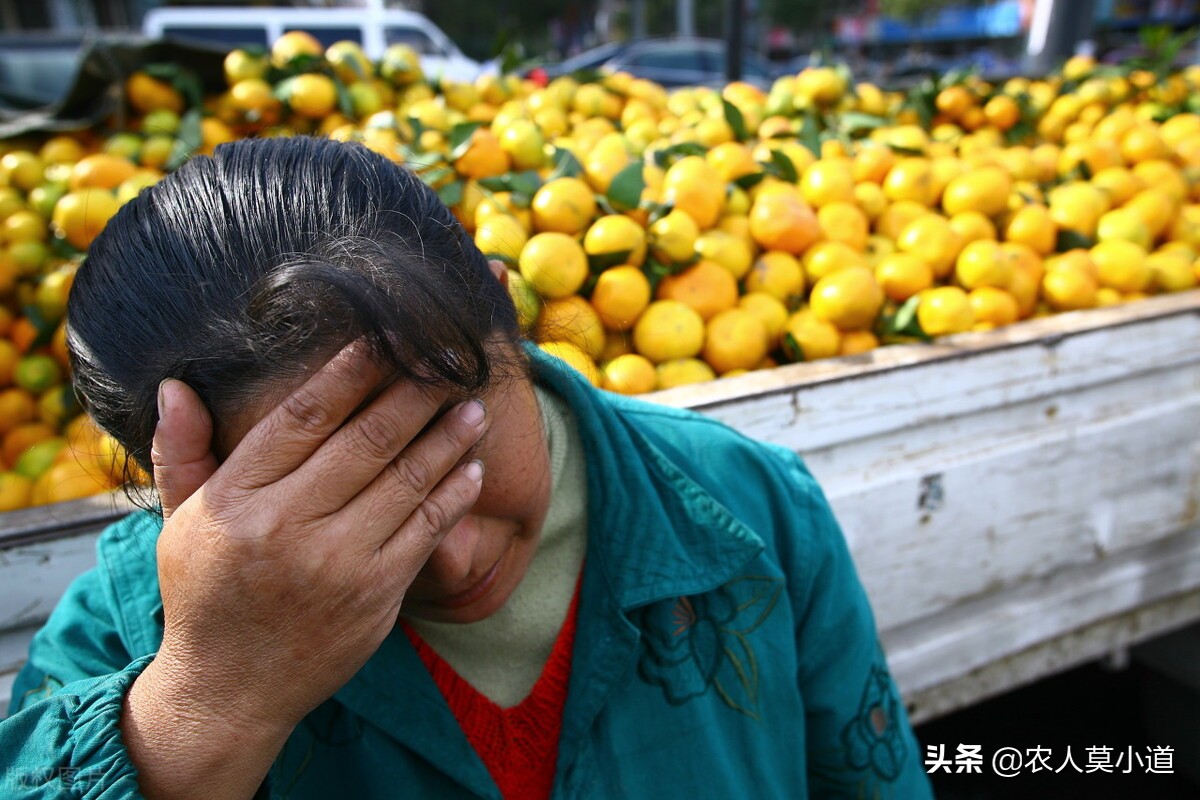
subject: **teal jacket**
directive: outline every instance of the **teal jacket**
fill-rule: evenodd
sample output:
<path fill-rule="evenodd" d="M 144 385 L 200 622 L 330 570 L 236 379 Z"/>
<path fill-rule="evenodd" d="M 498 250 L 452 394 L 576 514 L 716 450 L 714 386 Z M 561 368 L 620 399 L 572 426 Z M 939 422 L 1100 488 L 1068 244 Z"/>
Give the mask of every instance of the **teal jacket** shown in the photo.
<path fill-rule="evenodd" d="M 535 378 L 567 399 L 576 414 L 587 457 L 589 543 L 555 781 L 555 798 L 850 798 L 918 800 L 932 796 L 916 741 L 877 640 L 873 617 L 840 531 L 816 482 L 794 453 L 753 441 L 703 416 L 596 391 L 559 361 L 534 353 Z M 162 641 L 162 610 L 153 551 L 160 524 L 152 514 L 136 513 L 105 530 L 98 543 L 98 566 L 75 581 L 31 647 L 30 658 L 14 685 L 11 717 L 0 723 L 0 772 L 6 781 L 5 798 L 126 798 L 139 796 L 135 771 L 117 728 L 123 696 Z M 274 798 L 497 798 L 499 792 L 404 634 L 397 629 L 352 680 L 299 724 L 269 772 L 269 795 Z"/>

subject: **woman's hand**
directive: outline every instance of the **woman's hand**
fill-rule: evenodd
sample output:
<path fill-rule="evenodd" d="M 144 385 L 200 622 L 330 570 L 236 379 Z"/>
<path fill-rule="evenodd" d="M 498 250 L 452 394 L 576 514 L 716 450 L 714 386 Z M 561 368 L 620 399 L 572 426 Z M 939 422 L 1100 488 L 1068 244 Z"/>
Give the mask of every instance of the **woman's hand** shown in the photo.
<path fill-rule="evenodd" d="M 202 785 L 206 797 L 251 795 L 293 726 L 349 680 L 393 629 L 406 591 L 440 539 L 472 507 L 481 489 L 482 463 L 460 461 L 485 430 L 483 406 L 475 401 L 460 402 L 431 424 L 447 394 L 409 381 L 393 382 L 356 415 L 350 416 L 385 378 L 363 344 L 356 341 L 260 420 L 219 467 L 212 453 L 212 422 L 196 394 L 176 380 L 163 383 L 153 458 L 166 521 L 157 547 L 166 634 L 160 652 L 130 690 L 121 726 L 148 796 L 168 796 L 189 786 L 188 775 L 205 768 Z M 231 778 L 230 793 L 214 792 L 214 768 Z M 180 758 L 206 762 L 181 766 Z"/>

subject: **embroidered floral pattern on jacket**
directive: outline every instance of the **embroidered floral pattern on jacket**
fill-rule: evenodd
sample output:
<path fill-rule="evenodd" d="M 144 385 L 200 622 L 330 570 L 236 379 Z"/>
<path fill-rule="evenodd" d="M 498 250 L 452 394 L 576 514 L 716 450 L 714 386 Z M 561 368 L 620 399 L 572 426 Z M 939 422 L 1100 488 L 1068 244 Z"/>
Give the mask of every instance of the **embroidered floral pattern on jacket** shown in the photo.
<path fill-rule="evenodd" d="M 633 615 L 635 623 L 642 629 L 645 648 L 639 660 L 639 675 L 648 683 L 661 687 L 669 704 L 678 705 L 705 694 L 711 686 L 729 707 L 754 719 L 759 717 L 759 666 L 750 636 L 773 611 L 782 591 L 783 580 L 762 576 L 742 576 L 708 593 L 657 603 L 639 610 Z"/>
<path fill-rule="evenodd" d="M 898 724 L 902 717 L 898 699 L 892 690 L 890 676 L 881 650 L 877 662 L 872 666 L 863 689 L 858 712 L 842 730 L 841 737 L 847 763 L 854 770 L 870 769 L 884 781 L 893 781 L 900 775 L 906 756 L 906 745 Z"/>

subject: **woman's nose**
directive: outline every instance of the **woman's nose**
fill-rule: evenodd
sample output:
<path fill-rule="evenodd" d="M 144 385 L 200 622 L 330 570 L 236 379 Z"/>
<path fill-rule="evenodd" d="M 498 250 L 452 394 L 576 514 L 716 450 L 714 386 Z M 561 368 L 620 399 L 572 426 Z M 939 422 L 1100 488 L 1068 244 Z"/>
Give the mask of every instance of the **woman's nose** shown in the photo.
<path fill-rule="evenodd" d="M 479 529 L 477 522 L 472 516 L 466 516 L 455 525 L 435 548 L 426 563 L 420 574 L 424 580 L 452 592 L 459 592 L 470 588 L 467 584 L 471 572 L 478 543 Z"/>

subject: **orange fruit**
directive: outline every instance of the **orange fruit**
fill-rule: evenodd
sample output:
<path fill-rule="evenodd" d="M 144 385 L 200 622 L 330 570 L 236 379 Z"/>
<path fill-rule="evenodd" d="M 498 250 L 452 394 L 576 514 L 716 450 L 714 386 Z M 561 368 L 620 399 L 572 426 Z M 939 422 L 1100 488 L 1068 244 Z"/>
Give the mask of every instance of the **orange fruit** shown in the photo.
<path fill-rule="evenodd" d="M 1005 290 L 988 286 L 984 286 L 972 290 L 968 297 L 976 325 L 984 323 L 999 327 L 1016 322 L 1020 315 L 1020 309 L 1016 298 Z"/>
<path fill-rule="evenodd" d="M 871 270 L 865 267 L 848 267 L 821 278 L 813 287 L 810 297 L 810 306 L 813 313 L 819 318 L 829 322 L 842 331 L 869 328 L 875 322 L 883 303 L 884 295 Z"/>
<path fill-rule="evenodd" d="M 697 358 L 681 358 L 664 362 L 656 366 L 657 390 L 665 390 L 682 386 L 714 380 L 717 376 L 707 363 Z"/>
<path fill-rule="evenodd" d="M 583 241 L 585 251 L 589 257 L 612 258 L 620 254 L 621 258 L 619 263 L 628 264 L 637 267 L 642 265 L 646 254 L 646 239 L 645 230 L 629 217 L 622 215 L 605 215 L 596 220 L 588 229 Z"/>
<path fill-rule="evenodd" d="M 688 214 L 702 231 L 709 228 L 717 222 L 725 203 L 725 182 L 715 168 L 700 156 L 687 156 L 669 167 L 663 181 L 661 200 Z"/>
<path fill-rule="evenodd" d="M 120 156 L 104 153 L 94 153 L 81 159 L 72 166 L 68 182 L 68 188 L 73 191 L 88 188 L 97 188 L 113 190 L 137 171 L 137 164 Z"/>
<path fill-rule="evenodd" d="M 750 232 L 755 241 L 765 250 L 778 250 L 797 255 L 801 254 L 820 238 L 821 232 L 818 220 L 812 209 L 791 191 L 773 191 L 758 195 L 750 211 Z"/>
<path fill-rule="evenodd" d="M 67 461 L 54 465 L 43 475 L 47 485 L 46 501 L 50 503 L 64 502 L 100 494 L 115 488 L 115 483 L 106 480 L 94 470 L 76 461 Z"/>
<path fill-rule="evenodd" d="M 85 250 L 120 208 L 120 204 L 112 192 L 102 188 L 93 187 L 70 192 L 58 200 L 52 216 L 52 222 L 57 233 L 75 248 Z"/>
<path fill-rule="evenodd" d="M 981 240 L 969 244 L 961 251 L 955 263 L 955 275 L 958 283 L 969 290 L 984 286 L 1007 288 L 1013 274 L 1013 265 L 1005 255 L 998 242 Z"/>
<path fill-rule="evenodd" d="M 880 346 L 879 340 L 872 331 L 862 330 L 843 332 L 841 339 L 838 356 L 851 356 L 867 352 Z"/>
<path fill-rule="evenodd" d="M 728 271 L 711 261 L 701 260 L 694 265 L 676 274 L 666 277 L 660 282 L 655 297 L 659 300 L 677 300 L 691 307 L 706 321 L 719 312 L 731 308 L 737 304 L 738 292 L 736 281 Z"/>
<path fill-rule="evenodd" d="M 13 382 L 16 366 L 20 358 L 20 352 L 15 344 L 7 339 L 0 339 L 0 388 L 10 386 Z"/>
<path fill-rule="evenodd" d="M 66 447 L 66 440 L 61 437 L 51 437 L 38 441 L 21 452 L 13 462 L 13 471 L 30 479 L 34 480 L 49 470 L 53 465 L 57 456 Z"/>
<path fill-rule="evenodd" d="M 817 213 L 819 225 L 826 240 L 842 242 L 859 251 L 865 251 L 869 232 L 869 223 L 865 214 L 853 202 L 833 201 L 822 206 Z"/>
<path fill-rule="evenodd" d="M 479 128 L 472 133 L 469 146 L 454 163 L 456 171 L 465 178 L 476 180 L 500 175 L 508 171 L 510 166 L 510 158 L 494 134 L 486 128 Z"/>
<path fill-rule="evenodd" d="M 594 359 L 600 357 L 605 344 L 605 333 L 598 316 L 587 300 L 576 295 L 550 300 L 543 305 L 534 330 L 535 340 L 541 342 L 557 341 L 572 343 Z"/>
<path fill-rule="evenodd" d="M 658 300 L 650 304 L 635 324 L 633 338 L 636 351 L 656 364 L 674 359 L 695 357 L 702 351 L 705 329 L 705 321 L 695 310 L 681 302 L 673 300 Z"/>
<path fill-rule="evenodd" d="M 574 294 L 586 281 L 589 271 L 586 255 L 578 241 L 565 233 L 549 232 L 538 234 L 530 238 L 521 251 L 519 259 L 519 272 L 541 296 L 552 299 L 565 297 Z"/>
<path fill-rule="evenodd" d="M 935 337 L 968 331 L 975 323 L 974 317 L 967 293 L 958 287 L 947 286 L 927 290 L 921 294 L 917 311 L 918 323 L 925 334 Z"/>
<path fill-rule="evenodd" d="M 934 203 L 934 189 L 932 165 L 928 159 L 917 157 L 905 157 L 896 161 L 887 174 L 883 182 L 883 191 L 888 200 L 894 203 L 901 201 L 910 201 L 926 207 Z"/>
<path fill-rule="evenodd" d="M 896 253 L 883 258 L 875 268 L 875 278 L 883 291 L 892 301 L 903 302 L 912 296 L 932 286 L 934 281 L 934 274 L 932 268 L 920 258 L 908 253 Z"/>
<path fill-rule="evenodd" d="M 807 307 L 790 315 L 785 325 L 783 351 L 791 361 L 810 361 L 837 356 L 840 350 L 842 336 L 838 328 L 831 323 L 817 316 Z"/>
<path fill-rule="evenodd" d="M 1057 225 L 1051 216 L 1048 208 L 1041 205 L 1026 205 L 1012 215 L 1005 226 L 1005 239 L 1010 242 L 1019 242 L 1027 245 L 1039 254 L 1044 256 L 1054 252 L 1057 241 Z"/>
<path fill-rule="evenodd" d="M 1066 268 L 1047 271 L 1042 280 L 1042 295 L 1050 306 L 1057 311 L 1068 311 L 1095 307 L 1098 303 L 1097 286 L 1096 281 L 1086 271 L 1076 268 Z"/>
<path fill-rule="evenodd" d="M 651 248 L 656 259 L 668 264 L 685 263 L 695 256 L 695 245 L 699 235 L 699 228 L 692 217 L 676 208 L 652 224 L 649 229 Z"/>
<path fill-rule="evenodd" d="M 21 388 L 33 394 L 39 394 L 63 381 L 63 369 L 54 358 L 48 355 L 33 354 L 25 356 L 19 360 L 14 371 L 14 382 Z"/>
<path fill-rule="evenodd" d="M 998 167 L 985 165 L 952 179 L 943 191 L 942 206 L 946 213 L 951 216 L 967 211 L 977 211 L 989 217 L 998 215 L 1006 209 L 1009 196 L 1012 189 L 1012 180 L 1008 173 Z"/>
<path fill-rule="evenodd" d="M 4 435 L 0 449 L 5 464 L 14 465 L 21 454 L 37 443 L 53 438 L 56 432 L 53 427 L 41 422 L 29 422 L 15 426 Z"/>
<path fill-rule="evenodd" d="M 754 315 L 763 324 L 766 334 L 768 350 L 773 350 L 783 332 L 789 314 L 787 306 L 775 296 L 761 291 L 748 292 L 740 298 L 738 306 Z"/>
<path fill-rule="evenodd" d="M 766 292 L 785 304 L 797 303 L 802 299 L 805 287 L 805 274 L 801 265 L 792 254 L 780 251 L 767 251 L 757 258 L 743 279 L 743 284 L 747 293 Z"/>
<path fill-rule="evenodd" d="M 12 511 L 21 509 L 29 506 L 33 482 L 23 476 L 13 472 L 1 472 L 0 477 L 0 512 Z"/>
<path fill-rule="evenodd" d="M 599 368 L 588 354 L 572 343 L 559 341 L 540 342 L 539 347 L 545 352 L 561 360 L 585 377 L 594 386 L 600 387 L 602 380 L 601 372 Z"/>
<path fill-rule="evenodd" d="M 813 284 L 828 275 L 843 269 L 853 267 L 864 267 L 868 265 L 865 255 L 840 242 L 829 242 L 823 241 L 815 244 L 805 253 L 802 262 L 807 282 Z"/>
<path fill-rule="evenodd" d="M 804 201 L 815 208 L 837 201 L 850 203 L 854 202 L 854 185 L 853 162 L 846 158 L 818 160 L 804 170 L 800 183 L 800 190 Z"/>
<path fill-rule="evenodd" d="M 1143 291 L 1149 284 L 1152 274 L 1146 263 L 1147 254 L 1144 249 L 1131 242 L 1120 240 L 1102 241 L 1090 249 L 1089 254 L 1097 269 L 1100 285 L 1125 293 Z"/>
<path fill-rule="evenodd" d="M 949 274 L 964 246 L 961 238 L 945 218 L 935 214 L 926 214 L 910 222 L 902 231 L 896 242 L 899 251 L 914 255 L 929 266 L 937 277 L 943 277 Z"/>
<path fill-rule="evenodd" d="M 621 265 L 606 270 L 599 275 L 591 296 L 591 302 L 605 328 L 620 331 L 631 329 L 650 302 L 651 290 L 649 281 L 641 270 L 631 265 Z"/>
<path fill-rule="evenodd" d="M 875 228 L 877 233 L 893 241 L 898 239 L 905 227 L 913 221 L 931 213 L 930 209 L 920 203 L 910 200 L 901 200 L 888 205 L 875 221 Z"/>
<path fill-rule="evenodd" d="M 994 240 L 998 238 L 996 226 L 988 217 L 978 212 L 970 211 L 952 216 L 949 221 L 950 226 L 961 238 L 964 246 L 970 242 L 985 239 Z"/>
<path fill-rule="evenodd" d="M 475 246 L 486 256 L 499 258 L 509 263 L 515 263 L 519 260 L 520 254 L 528 240 L 528 235 L 521 222 L 514 217 L 506 214 L 491 214 L 484 218 L 476 227 L 474 238 Z"/>
<path fill-rule="evenodd" d="M 542 232 L 555 232 L 573 235 L 581 233 L 590 225 L 597 211 L 597 206 L 593 191 L 587 183 L 577 178 L 561 177 L 545 184 L 535 194 L 531 206 L 534 228 Z"/>
<path fill-rule="evenodd" d="M 270 50 L 272 64 L 276 67 L 281 69 L 287 67 L 292 60 L 301 56 L 322 57 L 325 49 L 319 40 L 307 32 L 297 30 L 284 33 L 272 43 Z M 227 62 L 226 68 L 230 67 Z"/>
<path fill-rule="evenodd" d="M 603 369 L 602 388 L 622 394 L 633 395 L 654 391 L 657 385 L 657 375 L 654 364 L 642 355 L 629 353 L 620 355 L 608 362 Z"/>
<path fill-rule="evenodd" d="M 767 332 L 761 321 L 750 311 L 740 308 L 730 308 L 715 315 L 707 323 L 702 358 L 719 374 L 736 369 L 750 369 L 760 362 L 767 352 Z"/>

